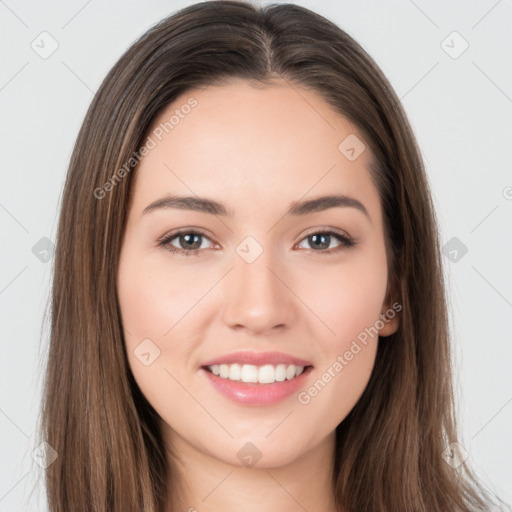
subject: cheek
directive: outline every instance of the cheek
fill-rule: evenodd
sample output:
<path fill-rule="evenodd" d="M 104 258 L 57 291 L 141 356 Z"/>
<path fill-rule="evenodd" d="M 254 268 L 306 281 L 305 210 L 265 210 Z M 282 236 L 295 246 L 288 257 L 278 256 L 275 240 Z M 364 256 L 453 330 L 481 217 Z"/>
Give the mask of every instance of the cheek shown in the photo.
<path fill-rule="evenodd" d="M 180 276 L 175 273 L 171 276 L 156 263 L 137 256 L 136 251 L 126 250 L 121 258 L 118 274 L 118 294 L 127 353 L 131 368 L 142 389 L 146 380 L 154 378 L 158 368 L 166 367 L 166 360 L 169 356 L 166 345 L 173 335 L 174 325 L 184 316 L 189 299 L 182 292 L 188 288 L 180 283 Z M 179 344 L 174 348 L 178 350 L 184 345 Z"/>
<path fill-rule="evenodd" d="M 189 355 L 195 343 L 192 333 L 186 333 L 189 317 L 188 313 L 198 301 L 201 286 L 193 285 L 187 273 L 177 271 L 169 268 L 169 263 L 162 264 L 161 258 L 152 258 L 138 256 L 135 250 L 131 251 L 127 248 L 121 257 L 118 274 L 118 294 L 128 360 L 131 371 L 141 391 L 156 410 L 163 415 L 176 407 L 180 408 L 180 401 L 186 400 L 186 395 L 174 379 L 173 375 L 182 383 Z M 179 343 L 177 338 L 179 332 Z"/>
<path fill-rule="evenodd" d="M 355 258 L 345 265 L 322 269 L 318 266 L 315 272 L 314 287 L 312 281 L 303 281 L 302 286 L 302 296 L 310 298 L 308 304 L 321 322 L 317 321 L 318 327 L 311 331 L 318 354 L 319 364 L 316 369 L 315 380 L 297 396 L 298 401 L 312 416 L 325 418 L 331 428 L 335 428 L 348 414 L 358 401 L 369 381 L 374 365 L 378 342 L 379 317 L 384 302 L 387 284 L 387 270 L 385 253 L 376 249 L 363 258 Z"/>
<path fill-rule="evenodd" d="M 318 266 L 314 269 L 303 269 L 303 273 L 316 276 L 312 279 L 302 280 L 302 289 L 301 296 L 307 297 L 306 302 L 316 316 L 323 322 L 316 331 L 322 338 L 321 348 L 327 353 L 346 349 L 352 340 L 373 327 L 379 318 L 385 297 L 387 284 L 387 269 L 385 256 L 379 252 L 375 252 L 363 257 L 356 257 L 333 267 L 324 267 Z"/>
<path fill-rule="evenodd" d="M 124 328 L 127 332 L 127 337 L 134 341 L 144 338 L 163 340 L 164 336 L 171 337 L 173 327 L 187 312 L 197 300 L 197 285 L 191 282 L 186 273 L 173 271 L 168 265 L 163 265 L 158 261 L 147 259 L 127 256 L 120 261 L 118 285 L 118 293 Z"/>

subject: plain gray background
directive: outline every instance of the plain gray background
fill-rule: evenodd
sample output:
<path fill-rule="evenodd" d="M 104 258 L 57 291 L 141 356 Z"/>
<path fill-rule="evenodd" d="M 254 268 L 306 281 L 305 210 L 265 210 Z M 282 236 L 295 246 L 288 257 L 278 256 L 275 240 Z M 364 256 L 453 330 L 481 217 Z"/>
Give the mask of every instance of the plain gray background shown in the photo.
<path fill-rule="evenodd" d="M 325 15 L 354 37 L 381 67 L 402 100 L 423 153 L 439 219 L 443 246 L 448 243 L 444 260 L 451 308 L 457 397 L 463 446 L 473 466 L 489 488 L 508 502 L 512 502 L 512 442 L 510 437 L 512 418 L 511 340 L 512 322 L 511 243 L 512 176 L 510 172 L 512 131 L 512 82 L 510 34 L 512 15 L 512 0 L 460 2 L 407 0 L 350 2 L 294 1 Z M 0 19 L 2 71 L 0 75 L 1 139 L 1 163 L 0 216 L 2 244 L 0 299 L 2 314 L 2 337 L 0 417 L 1 446 L 0 511 L 45 510 L 41 485 L 36 485 L 43 472 L 33 457 L 48 329 L 42 332 L 43 316 L 49 292 L 52 260 L 40 260 L 45 237 L 54 242 L 60 197 L 70 154 L 85 112 L 104 76 L 131 42 L 162 18 L 193 1 L 119 1 L 18 2 L 0 0 Z"/>

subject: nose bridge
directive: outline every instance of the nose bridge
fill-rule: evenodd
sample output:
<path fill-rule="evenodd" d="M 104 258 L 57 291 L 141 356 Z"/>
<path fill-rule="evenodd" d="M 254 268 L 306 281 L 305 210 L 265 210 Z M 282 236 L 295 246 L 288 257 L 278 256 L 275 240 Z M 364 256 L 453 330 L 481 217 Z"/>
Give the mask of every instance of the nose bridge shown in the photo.
<path fill-rule="evenodd" d="M 279 276 L 278 265 L 271 249 L 265 249 L 255 240 L 248 236 L 236 249 L 234 261 L 234 268 L 226 281 L 226 306 L 224 312 L 226 324 L 233 326 L 243 326 L 250 330 L 260 331 L 270 329 L 288 323 L 290 319 L 290 292 L 281 280 L 286 281 L 284 277 Z"/>

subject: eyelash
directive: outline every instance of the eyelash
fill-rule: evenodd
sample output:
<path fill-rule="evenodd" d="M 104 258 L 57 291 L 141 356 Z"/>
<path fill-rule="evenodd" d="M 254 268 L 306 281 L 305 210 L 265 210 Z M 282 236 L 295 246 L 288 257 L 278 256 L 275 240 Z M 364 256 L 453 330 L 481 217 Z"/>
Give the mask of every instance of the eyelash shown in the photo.
<path fill-rule="evenodd" d="M 174 247 L 170 245 L 170 242 L 182 235 L 197 235 L 208 239 L 210 238 L 200 231 L 192 230 L 182 230 L 165 236 L 158 241 L 158 246 L 164 247 L 164 248 L 172 253 L 187 256 L 197 256 L 202 249 L 186 250 Z M 349 237 L 331 230 L 319 230 L 306 235 L 299 243 L 312 236 L 321 234 L 333 236 L 341 242 L 339 246 L 329 251 L 325 250 L 318 251 L 312 250 L 315 252 L 326 255 L 332 255 L 355 246 L 356 242 Z"/>

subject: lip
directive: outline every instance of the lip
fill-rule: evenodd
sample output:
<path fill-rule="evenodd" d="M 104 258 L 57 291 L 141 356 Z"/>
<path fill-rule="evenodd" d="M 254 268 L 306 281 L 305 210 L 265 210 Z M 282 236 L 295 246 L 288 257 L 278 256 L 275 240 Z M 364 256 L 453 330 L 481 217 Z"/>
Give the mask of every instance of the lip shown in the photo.
<path fill-rule="evenodd" d="M 216 390 L 229 399 L 239 404 L 259 406 L 266 406 L 278 403 L 293 394 L 300 389 L 305 387 L 305 383 L 314 367 L 309 365 L 298 377 L 280 382 L 277 381 L 271 384 L 249 383 L 245 383 L 241 381 L 232 381 L 215 375 L 205 368 L 200 368 L 199 372 L 203 377 L 207 379 Z"/>
<path fill-rule="evenodd" d="M 262 366 L 266 364 L 270 364 L 274 365 L 281 364 L 293 364 L 297 366 L 312 366 L 312 363 L 303 359 L 280 352 L 272 351 L 263 352 L 245 351 L 240 351 L 221 356 L 217 358 L 207 361 L 201 364 L 202 367 L 224 364 L 233 364 L 237 363 L 242 364 L 251 364 L 257 366 Z"/>

